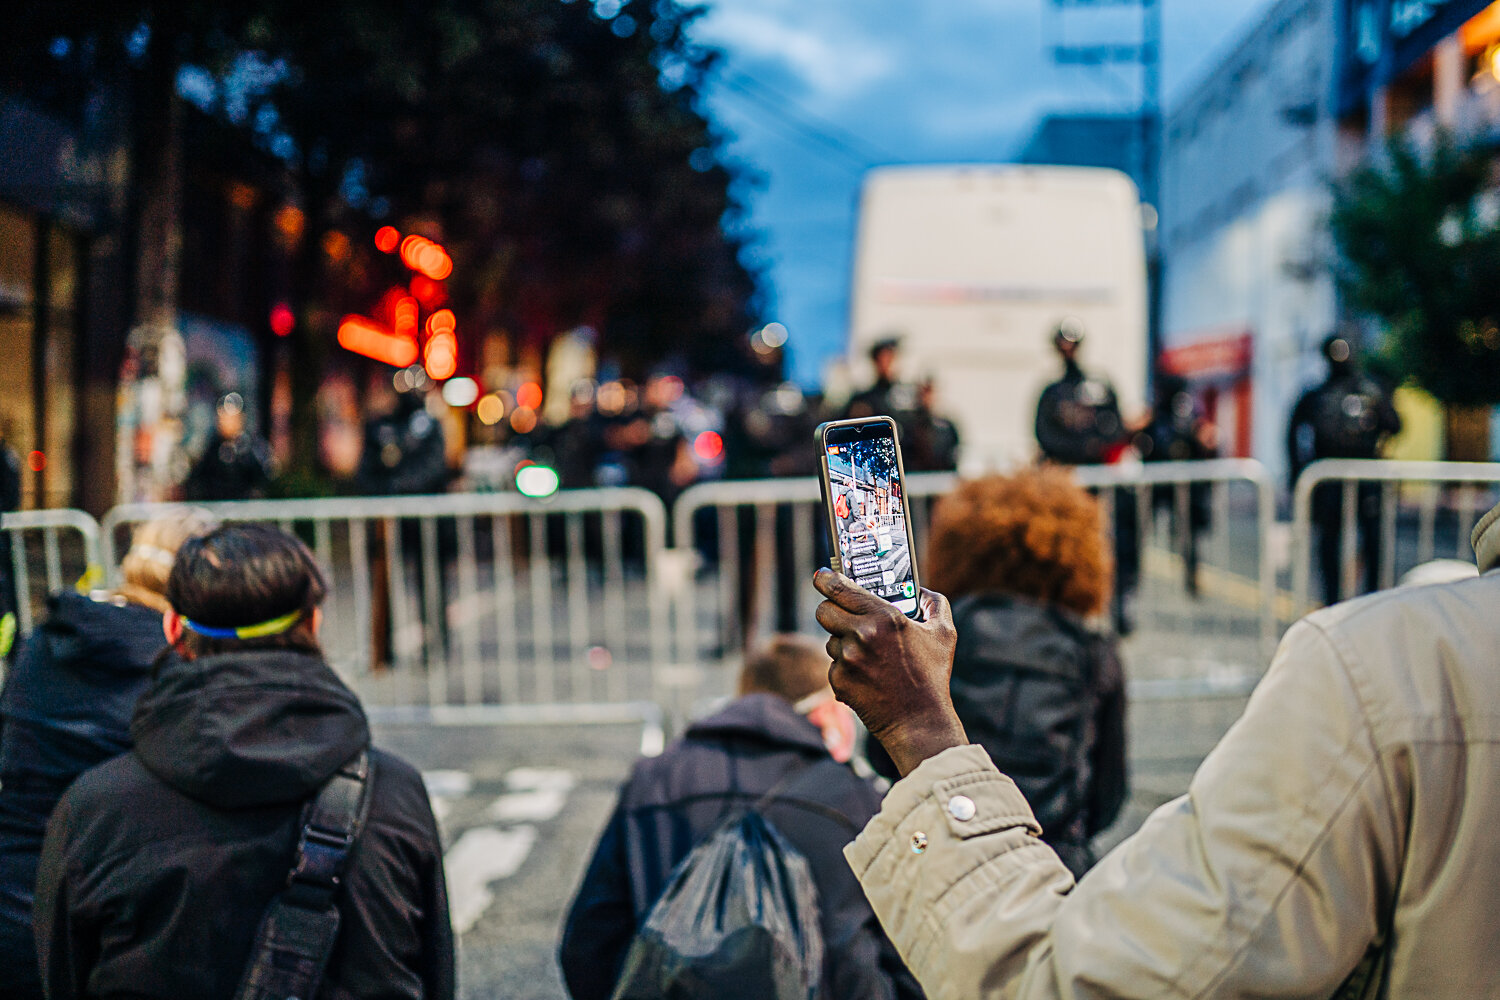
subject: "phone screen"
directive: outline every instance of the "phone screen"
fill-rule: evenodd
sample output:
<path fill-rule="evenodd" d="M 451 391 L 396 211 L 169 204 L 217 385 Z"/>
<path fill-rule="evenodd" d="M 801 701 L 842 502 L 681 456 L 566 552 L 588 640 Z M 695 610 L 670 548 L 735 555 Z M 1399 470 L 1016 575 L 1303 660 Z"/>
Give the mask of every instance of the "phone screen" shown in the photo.
<path fill-rule="evenodd" d="M 895 437 L 891 425 L 883 421 L 867 421 L 856 425 L 830 426 L 824 436 L 832 525 L 845 574 L 866 589 L 891 602 L 905 614 L 912 615 L 917 607 L 917 586 L 909 540 L 906 504 Z"/>

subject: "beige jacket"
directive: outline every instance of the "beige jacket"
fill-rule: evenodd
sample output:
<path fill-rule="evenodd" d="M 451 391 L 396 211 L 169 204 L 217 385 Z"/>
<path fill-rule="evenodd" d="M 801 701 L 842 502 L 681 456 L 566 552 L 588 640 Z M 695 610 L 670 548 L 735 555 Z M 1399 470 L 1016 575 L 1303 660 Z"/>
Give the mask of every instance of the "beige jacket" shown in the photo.
<path fill-rule="evenodd" d="M 887 931 L 931 998 L 1331 997 L 1345 987 L 1354 995 L 1435 998 L 1500 997 L 1500 571 L 1499 508 L 1475 529 L 1482 577 L 1457 583 L 1387 592 L 1318 612 L 1292 628 L 1242 716 L 1198 770 L 1185 797 L 1164 805 L 1078 884 L 1039 839 L 1029 806 L 978 747 L 954 748 L 928 761 L 890 790 L 884 808 L 845 852 Z"/>

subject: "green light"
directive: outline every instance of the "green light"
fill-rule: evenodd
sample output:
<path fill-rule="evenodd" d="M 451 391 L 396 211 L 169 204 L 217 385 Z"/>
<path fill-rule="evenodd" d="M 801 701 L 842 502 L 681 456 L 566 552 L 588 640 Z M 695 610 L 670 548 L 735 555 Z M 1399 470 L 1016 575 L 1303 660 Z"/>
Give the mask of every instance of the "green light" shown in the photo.
<path fill-rule="evenodd" d="M 544 498 L 557 492 L 560 482 L 557 472 L 549 467 L 533 464 L 529 464 L 516 472 L 516 487 L 521 494 L 534 498 Z"/>

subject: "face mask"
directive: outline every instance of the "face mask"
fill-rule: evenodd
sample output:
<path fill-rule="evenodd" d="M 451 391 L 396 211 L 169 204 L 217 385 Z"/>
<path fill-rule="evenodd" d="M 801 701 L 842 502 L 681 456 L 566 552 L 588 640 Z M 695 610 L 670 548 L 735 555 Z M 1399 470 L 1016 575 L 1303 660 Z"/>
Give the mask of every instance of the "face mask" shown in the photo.
<path fill-rule="evenodd" d="M 853 756 L 856 737 L 855 717 L 853 711 L 835 698 L 831 689 L 825 689 L 799 701 L 794 707 L 821 731 L 825 745 L 833 758 L 840 763 L 847 763 Z"/>

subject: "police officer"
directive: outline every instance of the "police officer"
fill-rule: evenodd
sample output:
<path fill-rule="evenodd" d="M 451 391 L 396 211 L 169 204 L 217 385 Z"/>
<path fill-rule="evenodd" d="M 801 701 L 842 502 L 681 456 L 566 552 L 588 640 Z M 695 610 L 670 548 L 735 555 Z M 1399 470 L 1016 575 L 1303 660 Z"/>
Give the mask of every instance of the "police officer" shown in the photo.
<path fill-rule="evenodd" d="M 216 410 L 216 427 L 203 452 L 193 466 L 183 487 L 188 500 L 211 501 L 263 498 L 270 483 L 269 447 L 264 440 L 250 431 L 246 424 L 244 400 L 238 392 L 230 392 L 219 400 Z"/>
<path fill-rule="evenodd" d="M 1064 364 L 1064 375 L 1043 390 L 1036 413 L 1036 436 L 1044 458 L 1054 462 L 1073 465 L 1104 464 L 1116 459 L 1124 442 L 1124 427 L 1114 390 L 1108 381 L 1086 375 L 1076 359 L 1084 339 L 1083 326 L 1075 320 L 1065 319 L 1054 329 L 1053 344 Z"/>
<path fill-rule="evenodd" d="M 1205 460 L 1216 456 L 1217 429 L 1199 415 L 1186 381 L 1180 376 L 1162 373 L 1156 379 L 1154 401 L 1150 419 L 1134 439 L 1135 449 L 1144 462 L 1175 462 Z M 1152 488 L 1152 515 L 1165 508 L 1172 519 L 1174 537 L 1182 537 L 1186 591 L 1193 597 L 1198 595 L 1198 535 L 1209 526 L 1211 515 L 1211 490 L 1208 482 L 1196 482 L 1187 487 L 1184 501 L 1179 502 L 1179 486 L 1160 484 Z"/>
<path fill-rule="evenodd" d="M 1377 459 L 1382 443 L 1402 427 L 1388 389 L 1360 371 L 1349 339 L 1336 333 L 1325 339 L 1321 349 L 1328 366 L 1328 378 L 1303 394 L 1293 409 L 1288 430 L 1288 455 L 1292 486 L 1308 464 L 1320 459 Z M 1318 536 L 1318 559 L 1326 604 L 1341 600 L 1342 488 L 1331 482 L 1315 488 L 1312 499 L 1312 517 Z M 1364 587 L 1367 592 L 1378 588 L 1380 557 L 1380 486 L 1376 483 L 1360 483 L 1357 488 L 1356 519 L 1364 562 Z"/>
<path fill-rule="evenodd" d="M 935 411 L 936 383 L 929 376 L 918 385 L 916 408 L 910 416 L 903 441 L 903 460 L 907 472 L 936 471 L 955 471 L 958 463 L 959 435 L 955 425 Z"/>
<path fill-rule="evenodd" d="M 356 481 L 362 494 L 372 496 L 425 495 L 446 492 L 453 477 L 447 464 L 445 440 L 441 424 L 427 411 L 425 393 L 415 389 L 396 393 L 391 400 L 389 384 L 382 379 L 376 383 L 382 392 L 372 404 L 372 416 L 366 421 L 362 454 Z M 399 520 L 402 560 L 386 551 L 386 530 L 375 531 L 371 546 L 372 586 L 371 623 L 374 661 L 378 664 L 390 661 L 399 623 L 389 603 L 389 572 L 403 573 L 414 582 L 418 620 L 427 617 L 427 575 L 422 568 L 423 541 L 418 520 L 408 518 Z M 438 558 L 445 567 L 456 548 L 456 534 L 452 522 L 442 519 L 437 523 Z M 424 640 L 431 649 L 444 648 L 446 615 L 439 614 L 435 620 L 423 622 Z M 445 569 L 437 574 L 437 604 L 446 610 Z"/>
<path fill-rule="evenodd" d="M 916 403 L 915 392 L 910 386 L 899 383 L 896 378 L 900 337 L 888 335 L 872 344 L 869 355 L 876 374 L 874 383 L 851 398 L 845 412 L 845 418 L 858 418 L 887 415 L 896 419 L 903 441 L 911 413 Z"/>
<path fill-rule="evenodd" d="M 1064 365 L 1063 376 L 1045 388 L 1037 406 L 1035 432 L 1044 460 L 1067 465 L 1108 464 L 1118 459 L 1129 442 L 1113 387 L 1106 379 L 1088 376 L 1076 358 L 1084 340 L 1084 328 L 1076 319 L 1062 320 L 1054 329 L 1053 344 Z M 1134 629 L 1126 603 L 1138 584 L 1140 559 L 1135 495 L 1130 489 L 1116 489 L 1113 496 L 1116 567 L 1116 582 L 1112 609 L 1116 631 L 1125 636 Z"/>

